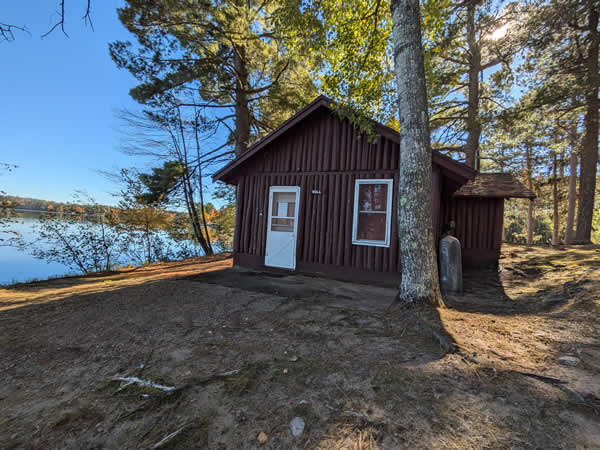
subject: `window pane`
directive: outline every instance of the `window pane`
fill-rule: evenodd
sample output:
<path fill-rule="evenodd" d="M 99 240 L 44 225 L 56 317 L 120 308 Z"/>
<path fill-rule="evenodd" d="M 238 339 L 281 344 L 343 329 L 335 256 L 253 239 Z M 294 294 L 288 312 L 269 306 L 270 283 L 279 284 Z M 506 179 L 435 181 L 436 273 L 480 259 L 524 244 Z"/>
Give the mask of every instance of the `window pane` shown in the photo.
<path fill-rule="evenodd" d="M 271 231 L 288 232 L 293 232 L 294 223 L 294 219 L 282 219 L 272 218 Z"/>
<path fill-rule="evenodd" d="M 287 205 L 287 217 L 294 217 L 295 215 L 295 202 L 288 202 Z"/>
<path fill-rule="evenodd" d="M 385 241 L 386 237 L 386 214 L 376 213 L 358 213 L 357 230 L 357 234 L 356 238 L 359 240 Z"/>
<path fill-rule="evenodd" d="M 295 208 L 296 194 L 292 192 L 274 192 L 273 196 L 272 215 L 278 217 L 294 217 L 295 213 Z"/>
<path fill-rule="evenodd" d="M 386 212 L 387 206 L 388 184 L 359 184 L 359 211 L 379 211 Z"/>

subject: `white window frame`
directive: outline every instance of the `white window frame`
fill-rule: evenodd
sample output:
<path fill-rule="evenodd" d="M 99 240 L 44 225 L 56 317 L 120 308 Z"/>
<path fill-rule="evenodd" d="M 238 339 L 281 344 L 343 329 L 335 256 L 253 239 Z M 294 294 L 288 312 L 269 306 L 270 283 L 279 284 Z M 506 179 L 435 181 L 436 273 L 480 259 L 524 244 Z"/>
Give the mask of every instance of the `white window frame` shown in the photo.
<path fill-rule="evenodd" d="M 354 201 L 352 235 L 352 245 L 360 245 L 382 247 L 390 247 L 392 211 L 393 185 L 393 179 L 355 179 Z M 368 185 L 373 184 L 388 184 L 388 189 L 387 202 L 385 214 L 386 214 L 386 223 L 385 240 L 373 240 L 357 239 L 357 232 L 359 200 L 359 186 L 364 184 Z M 385 213 L 382 211 L 372 211 L 369 213 Z"/>

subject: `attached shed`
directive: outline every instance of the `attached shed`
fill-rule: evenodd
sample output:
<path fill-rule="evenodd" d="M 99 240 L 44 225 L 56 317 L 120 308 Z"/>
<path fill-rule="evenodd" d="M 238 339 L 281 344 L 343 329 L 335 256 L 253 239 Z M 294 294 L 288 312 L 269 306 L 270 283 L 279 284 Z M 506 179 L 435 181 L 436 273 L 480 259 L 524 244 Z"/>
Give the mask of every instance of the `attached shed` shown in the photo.
<path fill-rule="evenodd" d="M 322 95 L 214 175 L 213 179 L 237 186 L 237 208 L 233 251 L 234 264 L 255 269 L 275 268 L 327 275 L 344 279 L 381 282 L 398 282 L 401 274 L 396 218 L 399 159 L 399 133 L 378 123 L 372 123 L 378 139 L 369 139 L 332 110 L 332 101 Z M 509 175 L 501 174 L 511 188 L 498 189 L 495 180 L 437 152 L 432 153 L 433 181 L 433 224 L 438 238 L 445 224 L 454 219 L 457 226 L 457 237 L 462 242 L 465 265 L 497 262 L 500 249 L 504 198 L 533 195 Z"/>

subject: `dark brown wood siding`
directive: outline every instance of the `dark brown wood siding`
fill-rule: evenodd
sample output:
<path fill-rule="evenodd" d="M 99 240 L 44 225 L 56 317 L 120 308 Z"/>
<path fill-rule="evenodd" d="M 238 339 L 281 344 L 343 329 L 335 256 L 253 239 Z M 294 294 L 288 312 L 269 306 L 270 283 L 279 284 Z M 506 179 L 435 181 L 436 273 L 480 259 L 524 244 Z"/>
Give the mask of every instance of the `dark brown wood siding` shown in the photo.
<path fill-rule="evenodd" d="M 355 178 L 393 178 L 397 183 L 397 175 L 389 171 L 325 174 L 266 175 L 244 176 L 239 183 L 238 211 L 240 215 L 240 227 L 234 241 L 234 252 L 252 266 L 262 266 L 265 256 L 268 210 L 269 186 L 301 186 L 297 243 L 297 269 L 312 272 L 329 272 L 335 269 L 331 266 L 350 269 L 352 273 L 364 271 L 396 274 L 400 271 L 396 221 L 392 219 L 391 228 L 391 244 L 390 248 L 358 245 L 352 245 L 352 221 Z M 394 188 L 393 205 L 396 205 L 396 196 Z M 396 208 L 393 206 L 392 217 L 396 215 Z M 313 190 L 320 191 L 322 194 L 312 194 Z"/>
<path fill-rule="evenodd" d="M 499 258 L 502 238 L 502 227 L 504 208 L 504 198 L 455 198 L 451 196 L 452 190 L 445 190 L 443 194 L 442 207 L 442 215 L 444 223 L 448 223 L 453 220 L 456 225 L 456 236 L 461 243 L 463 263 L 466 267 L 477 267 L 488 264 L 496 264 Z"/>
<path fill-rule="evenodd" d="M 238 188 L 236 228 L 234 243 L 235 264 L 259 268 L 263 267 L 266 248 L 269 186 L 297 186 L 301 187 L 299 207 L 296 269 L 300 271 L 331 274 L 350 279 L 398 282 L 400 277 L 399 246 L 397 232 L 397 191 L 399 160 L 398 143 L 382 136 L 372 140 L 360 135 L 347 121 L 343 121 L 325 109 L 316 112 L 272 142 L 237 168 L 234 175 Z M 394 180 L 390 247 L 352 245 L 352 229 L 355 180 L 360 178 L 372 179 L 381 178 Z M 433 165 L 433 205 L 435 235 L 439 236 L 446 219 L 443 204 L 449 197 L 442 192 L 447 183 L 443 170 Z"/>
<path fill-rule="evenodd" d="M 357 133 L 353 127 L 325 110 L 309 118 L 300 126 L 278 140 L 245 164 L 237 177 L 238 189 L 237 210 L 239 215 L 234 242 L 234 251 L 238 264 L 262 267 L 266 250 L 269 186 L 301 186 L 297 243 L 297 271 L 337 273 L 342 277 L 398 281 L 400 269 L 396 223 L 396 196 L 398 157 L 397 144 L 382 137 L 372 142 Z M 392 220 L 391 225 L 391 244 L 389 248 L 352 244 L 352 227 L 355 180 L 362 178 L 372 179 L 377 178 L 394 179 Z"/>
<path fill-rule="evenodd" d="M 398 169 L 398 145 L 392 141 L 383 137 L 376 138 L 376 142 L 371 142 L 365 137 L 360 137 L 359 133 L 346 121 L 342 121 L 327 110 L 317 112 L 271 144 L 245 164 L 239 174 L 250 174 L 267 173 L 272 175 L 298 173 L 327 173 L 389 170 L 393 171 Z"/>

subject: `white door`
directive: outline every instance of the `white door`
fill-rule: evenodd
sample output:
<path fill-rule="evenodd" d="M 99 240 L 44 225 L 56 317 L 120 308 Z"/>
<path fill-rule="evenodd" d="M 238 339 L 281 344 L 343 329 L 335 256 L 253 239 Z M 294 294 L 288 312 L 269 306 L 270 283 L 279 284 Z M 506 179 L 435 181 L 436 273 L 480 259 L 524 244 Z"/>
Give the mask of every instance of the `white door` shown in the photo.
<path fill-rule="evenodd" d="M 296 265 L 296 246 L 298 214 L 299 199 L 300 187 L 287 187 L 271 186 L 269 193 L 269 208 L 267 238 L 265 261 L 265 266 L 295 269 Z"/>

